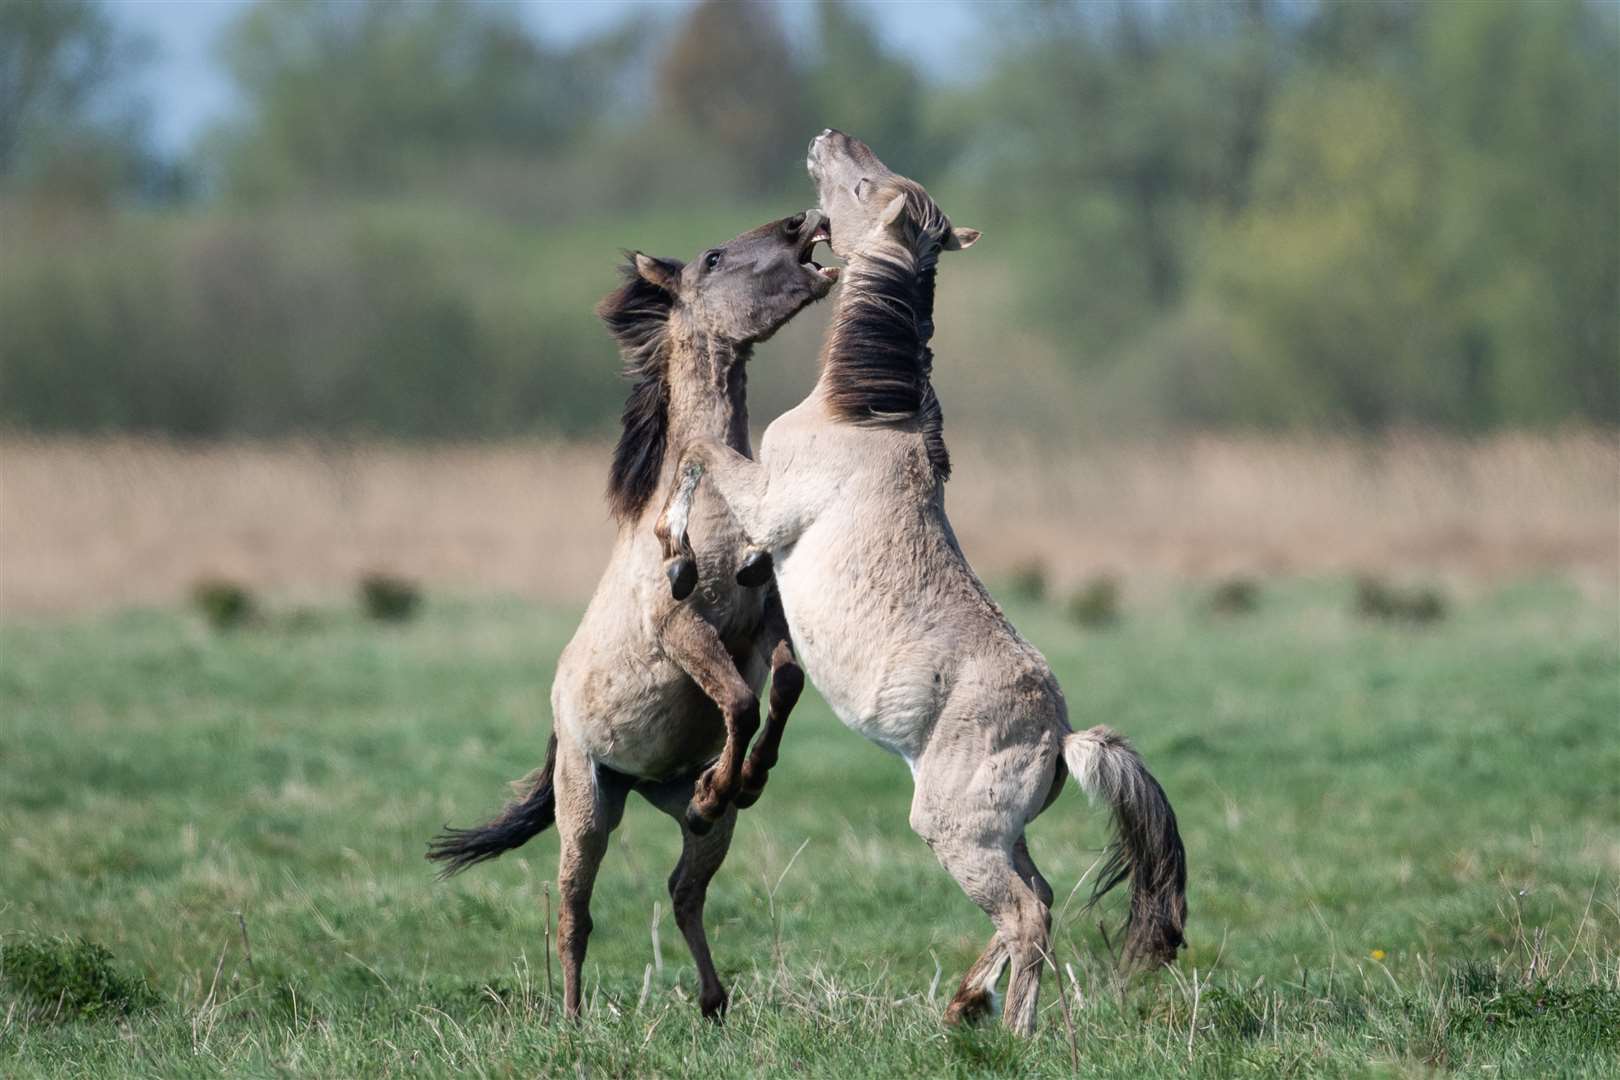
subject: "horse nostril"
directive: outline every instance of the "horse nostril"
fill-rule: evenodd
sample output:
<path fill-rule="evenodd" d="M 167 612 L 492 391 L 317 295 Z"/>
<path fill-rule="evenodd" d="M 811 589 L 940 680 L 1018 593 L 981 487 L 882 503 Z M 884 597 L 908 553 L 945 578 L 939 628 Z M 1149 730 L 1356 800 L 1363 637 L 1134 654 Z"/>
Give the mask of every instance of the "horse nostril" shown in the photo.
<path fill-rule="evenodd" d="M 804 225 L 806 218 L 806 214 L 802 212 L 786 220 L 783 224 L 784 230 L 790 235 L 797 233 Z"/>

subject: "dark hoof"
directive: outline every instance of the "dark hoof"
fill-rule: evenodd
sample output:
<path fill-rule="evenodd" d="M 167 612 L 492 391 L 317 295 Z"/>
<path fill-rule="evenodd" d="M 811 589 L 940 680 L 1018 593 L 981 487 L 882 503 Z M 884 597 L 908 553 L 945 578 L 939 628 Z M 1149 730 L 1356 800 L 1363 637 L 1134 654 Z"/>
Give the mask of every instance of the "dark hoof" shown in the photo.
<path fill-rule="evenodd" d="M 704 816 L 697 808 L 696 803 L 690 803 L 685 812 L 685 822 L 687 829 L 695 835 L 702 836 L 710 832 L 714 825 L 714 821 Z"/>
<path fill-rule="evenodd" d="M 719 1023 L 723 1022 L 729 1005 L 728 995 L 722 990 L 715 996 L 703 995 L 700 999 L 700 1008 L 703 1018 Z"/>
<path fill-rule="evenodd" d="M 971 990 L 959 990 L 945 1010 L 943 1021 L 947 1026 L 970 1025 L 990 1018 L 993 1013 L 993 997 L 987 989 L 973 989 Z"/>
<path fill-rule="evenodd" d="M 698 569 L 694 559 L 684 556 L 679 556 L 666 562 L 666 574 L 670 583 L 673 598 L 678 602 L 686 600 L 693 592 L 698 582 Z"/>
<path fill-rule="evenodd" d="M 736 572 L 735 579 L 737 584 L 746 588 L 756 588 L 769 584 L 773 571 L 773 559 L 769 551 L 756 551 L 749 554 Z"/>
<path fill-rule="evenodd" d="M 763 785 L 756 788 L 743 787 L 733 802 L 738 809 L 748 809 L 757 803 L 762 796 L 764 789 Z"/>

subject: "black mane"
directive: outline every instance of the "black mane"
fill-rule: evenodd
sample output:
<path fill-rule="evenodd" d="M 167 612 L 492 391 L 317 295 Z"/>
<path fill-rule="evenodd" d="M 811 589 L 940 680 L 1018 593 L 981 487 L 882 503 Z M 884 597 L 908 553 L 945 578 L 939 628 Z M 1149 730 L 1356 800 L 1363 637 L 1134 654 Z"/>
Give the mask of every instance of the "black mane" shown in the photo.
<path fill-rule="evenodd" d="M 624 374 L 633 384 L 621 417 L 622 432 L 614 451 L 607 492 L 611 512 L 621 523 L 634 520 L 656 492 L 664 459 L 668 419 L 668 323 L 674 300 L 668 293 L 639 276 L 631 255 L 621 270 L 625 283 L 599 303 L 596 311 L 618 343 L 624 360 Z M 669 260 L 659 260 L 679 273 L 679 264 Z"/>
<path fill-rule="evenodd" d="M 923 248 L 913 263 L 872 257 L 850 271 L 844 287 L 851 299 L 841 308 L 827 347 L 824 380 L 828 404 L 836 418 L 855 423 L 917 423 L 923 432 L 929 461 L 940 480 L 949 479 L 951 465 L 944 441 L 942 411 L 931 383 L 934 292 L 939 243 L 929 230 L 919 230 L 916 246 Z"/>

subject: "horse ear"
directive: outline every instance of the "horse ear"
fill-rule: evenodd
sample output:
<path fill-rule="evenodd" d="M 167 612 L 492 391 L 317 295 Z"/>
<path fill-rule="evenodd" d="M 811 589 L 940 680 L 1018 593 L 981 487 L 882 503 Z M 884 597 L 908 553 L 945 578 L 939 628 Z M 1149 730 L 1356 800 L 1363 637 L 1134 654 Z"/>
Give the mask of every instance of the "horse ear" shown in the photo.
<path fill-rule="evenodd" d="M 903 193 L 896 196 L 883 210 L 880 219 L 882 225 L 886 227 L 892 225 L 906 209 L 906 197 Z"/>
<path fill-rule="evenodd" d="M 943 250 L 952 251 L 966 249 L 978 240 L 982 234 L 980 230 L 967 227 L 958 227 L 952 229 L 947 236 L 943 245 Z"/>
<path fill-rule="evenodd" d="M 658 259 L 644 254 L 638 251 L 633 254 L 633 262 L 637 275 L 650 284 L 672 295 L 677 294 L 682 265 L 671 260 Z"/>

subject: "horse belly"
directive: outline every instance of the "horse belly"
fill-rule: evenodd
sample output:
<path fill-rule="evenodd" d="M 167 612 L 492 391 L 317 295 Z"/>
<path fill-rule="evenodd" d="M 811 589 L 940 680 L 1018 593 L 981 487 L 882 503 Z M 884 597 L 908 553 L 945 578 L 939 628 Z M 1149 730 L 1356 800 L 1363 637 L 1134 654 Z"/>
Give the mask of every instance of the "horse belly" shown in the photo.
<path fill-rule="evenodd" d="M 622 773 L 644 779 L 663 779 L 706 763 L 720 753 L 726 732 L 719 711 L 673 663 L 661 661 L 646 667 L 627 663 L 612 670 L 597 669 L 586 674 L 558 704 L 558 721 L 567 724 L 571 736 L 590 758 Z"/>
<path fill-rule="evenodd" d="M 808 533 L 785 559 L 778 558 L 776 569 L 778 588 L 802 668 L 842 723 L 912 763 L 918 755 L 939 705 L 937 668 L 918 655 L 917 644 L 904 633 L 895 634 L 879 605 L 878 594 L 841 574 L 835 551 L 818 551 Z"/>

